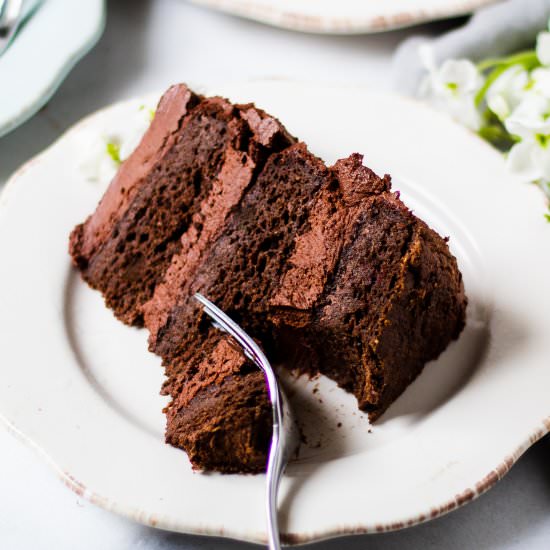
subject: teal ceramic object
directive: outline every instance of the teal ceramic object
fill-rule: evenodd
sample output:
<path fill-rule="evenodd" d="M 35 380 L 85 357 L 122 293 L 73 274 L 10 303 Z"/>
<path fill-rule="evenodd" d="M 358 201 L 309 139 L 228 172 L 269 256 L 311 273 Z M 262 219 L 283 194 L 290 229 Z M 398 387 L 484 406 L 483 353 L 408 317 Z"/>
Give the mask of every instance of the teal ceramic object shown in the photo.
<path fill-rule="evenodd" d="M 75 64 L 95 45 L 102 33 L 105 25 L 105 0 L 44 0 L 36 12 L 19 31 L 9 48 L 0 58 L 0 137 L 14 129 L 33 115 L 49 100 Z"/>

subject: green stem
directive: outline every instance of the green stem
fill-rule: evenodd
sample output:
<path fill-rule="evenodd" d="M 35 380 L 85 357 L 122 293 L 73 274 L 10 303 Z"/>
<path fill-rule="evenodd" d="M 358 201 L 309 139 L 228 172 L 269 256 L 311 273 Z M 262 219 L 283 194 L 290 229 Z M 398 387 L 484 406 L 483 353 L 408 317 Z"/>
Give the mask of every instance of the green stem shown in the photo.
<path fill-rule="evenodd" d="M 502 65 L 493 70 L 487 77 L 483 85 L 476 94 L 474 99 L 476 107 L 480 106 L 487 92 L 492 85 L 509 67 L 508 65 Z"/>
<path fill-rule="evenodd" d="M 478 69 L 481 71 L 487 70 L 488 68 L 493 67 L 493 69 L 488 75 L 483 85 L 477 93 L 475 97 L 475 105 L 479 107 L 492 84 L 507 70 L 511 67 L 517 65 L 523 66 L 527 71 L 541 65 L 535 51 L 527 51 L 506 58 L 487 60 L 478 64 Z"/>
<path fill-rule="evenodd" d="M 526 63 L 531 64 L 535 61 L 538 65 L 538 59 L 534 50 L 529 50 L 506 57 L 496 58 L 492 58 L 481 61 L 477 65 L 478 70 L 482 72 L 494 67 L 504 64 L 510 66 L 516 64 L 526 65 Z"/>

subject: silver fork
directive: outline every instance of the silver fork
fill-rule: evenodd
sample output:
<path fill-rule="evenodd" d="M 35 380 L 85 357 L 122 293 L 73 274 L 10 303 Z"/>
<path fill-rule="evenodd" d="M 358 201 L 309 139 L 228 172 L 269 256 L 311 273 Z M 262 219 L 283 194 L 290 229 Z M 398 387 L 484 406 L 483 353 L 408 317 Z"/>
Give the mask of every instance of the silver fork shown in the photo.
<path fill-rule="evenodd" d="M 255 342 L 243 329 L 221 310 L 201 294 L 196 293 L 195 298 L 203 305 L 205 313 L 213 320 L 214 326 L 229 334 L 241 347 L 245 355 L 257 365 L 263 372 L 266 379 L 269 396 L 272 408 L 273 422 L 272 437 L 268 457 L 266 476 L 266 505 L 268 536 L 268 545 L 270 550 L 277 550 L 281 549 L 277 512 L 277 499 L 280 482 L 288 461 L 297 448 L 299 441 L 297 428 L 287 399 L 266 356 Z"/>
<path fill-rule="evenodd" d="M 23 12 L 23 0 L 5 0 L 0 11 L 0 56 L 3 53 L 10 43 L 13 36 L 22 20 Z"/>

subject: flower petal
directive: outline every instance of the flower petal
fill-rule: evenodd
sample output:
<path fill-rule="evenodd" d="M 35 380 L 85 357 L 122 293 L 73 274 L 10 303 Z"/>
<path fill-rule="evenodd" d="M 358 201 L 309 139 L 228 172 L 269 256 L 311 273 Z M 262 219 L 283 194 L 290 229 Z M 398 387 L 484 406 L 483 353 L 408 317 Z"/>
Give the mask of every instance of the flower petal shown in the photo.
<path fill-rule="evenodd" d="M 488 105 L 493 100 L 495 96 L 501 96 L 507 104 L 510 112 L 516 108 L 524 97 L 526 93 L 526 87 L 529 81 L 529 73 L 521 66 L 517 65 L 511 67 L 502 73 L 492 84 L 487 91 L 486 97 Z"/>
<path fill-rule="evenodd" d="M 536 52 L 540 62 L 546 66 L 550 66 L 550 32 L 540 32 L 537 37 Z"/>
<path fill-rule="evenodd" d="M 507 158 L 507 166 L 510 171 L 511 172 L 519 176 L 527 182 L 539 180 L 541 176 L 541 172 L 535 162 L 533 152 L 537 145 L 531 142 L 521 142 L 514 145 L 509 152 Z"/>
<path fill-rule="evenodd" d="M 550 99 L 550 68 L 543 67 L 545 68 L 538 68 L 532 71 L 530 76 L 532 81 L 531 90 L 545 97 L 546 98 Z"/>
<path fill-rule="evenodd" d="M 519 105 L 505 121 L 505 127 L 510 134 L 526 138 L 534 139 L 537 134 L 550 134 L 550 118 L 548 115 L 550 108 L 550 100 L 539 94 L 534 93 L 526 94 Z"/>
<path fill-rule="evenodd" d="M 97 177 L 96 181 L 100 187 L 106 189 L 108 185 L 114 177 L 118 168 L 117 164 L 107 155 L 105 153 L 98 164 L 97 173 Z"/>
<path fill-rule="evenodd" d="M 543 146 L 539 146 L 534 148 L 532 153 L 533 161 L 537 167 L 541 175 L 540 177 L 546 180 L 550 180 L 550 144 Z"/>
<path fill-rule="evenodd" d="M 80 150 L 82 155 L 78 166 L 81 173 L 87 180 L 96 183 L 100 181 L 100 165 L 106 156 L 112 162 L 110 158 L 106 154 L 106 140 L 101 136 L 93 135 L 95 136 L 86 136 L 83 138 Z"/>
<path fill-rule="evenodd" d="M 501 121 L 506 119 L 510 115 L 511 109 L 504 95 L 498 94 L 487 98 L 487 104 L 489 108 Z"/>
<path fill-rule="evenodd" d="M 454 98 L 447 103 L 447 110 L 453 118 L 456 121 L 474 131 L 478 131 L 481 126 L 481 116 L 475 105 L 473 96 L 461 96 L 463 97 Z"/>
<path fill-rule="evenodd" d="M 128 122 L 123 131 L 119 137 L 120 149 L 120 157 L 122 161 L 126 160 L 140 143 L 141 139 L 148 128 L 150 124 L 149 109 L 144 107 Z"/>
<path fill-rule="evenodd" d="M 438 71 L 440 81 L 448 88 L 455 91 L 457 95 L 461 95 L 475 92 L 479 88 L 481 79 L 478 71 L 475 65 L 469 60 L 462 59 L 460 60 L 446 60 Z"/>

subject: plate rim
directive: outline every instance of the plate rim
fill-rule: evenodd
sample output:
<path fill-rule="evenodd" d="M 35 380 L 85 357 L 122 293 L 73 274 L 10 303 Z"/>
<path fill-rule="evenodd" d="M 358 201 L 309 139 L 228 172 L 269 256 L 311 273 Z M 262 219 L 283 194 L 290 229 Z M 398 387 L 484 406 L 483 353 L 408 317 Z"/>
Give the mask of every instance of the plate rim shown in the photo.
<path fill-rule="evenodd" d="M 368 521 L 361 524 L 349 525 L 304 533 L 286 533 L 283 537 L 284 543 L 292 545 L 300 545 L 344 536 L 390 532 L 418 525 L 437 518 L 457 509 L 483 495 L 507 474 L 525 452 L 546 435 L 550 433 L 550 412 L 533 426 L 521 444 L 508 454 L 485 475 L 472 486 L 465 489 L 454 497 L 417 515 L 396 520 L 386 524 L 366 525 Z M 242 531 L 229 529 L 225 526 L 219 529 L 208 527 L 185 526 L 184 521 L 177 527 L 155 516 L 149 516 L 137 508 L 121 505 L 90 489 L 60 466 L 50 454 L 22 430 L 0 410 L 0 422 L 18 439 L 34 450 L 53 469 L 64 484 L 76 494 L 105 509 L 151 527 L 189 534 L 220 537 L 261 544 L 267 541 L 262 533 L 249 531 L 245 536 Z M 9 194 L 16 188 L 22 174 L 35 164 L 69 134 L 87 125 L 89 121 L 108 110 L 138 101 L 158 94 L 154 92 L 118 101 L 103 107 L 87 115 L 67 129 L 46 148 L 19 167 L 9 178 L 0 191 L 0 217 L 7 207 Z M 346 90 L 360 90 L 372 96 L 383 96 L 392 95 L 400 101 L 406 101 L 433 114 L 433 109 L 420 101 L 391 92 L 376 90 L 364 85 L 329 85 L 328 88 L 336 88 Z M 309 87 L 318 83 L 291 79 L 252 79 L 240 82 L 230 82 L 231 86 L 264 83 L 276 83 Z M 492 150 L 491 146 L 473 134 L 471 137 Z M 223 83 L 218 86 L 223 89 Z M 449 120 L 450 124 L 457 125 Z"/>
<path fill-rule="evenodd" d="M 498 0 L 456 0 L 451 6 L 428 9 L 419 8 L 415 13 L 412 9 L 408 11 L 397 11 L 393 13 L 361 18 L 357 18 L 350 15 L 334 17 L 333 16 L 313 15 L 294 10 L 287 5 L 282 7 L 276 2 L 266 5 L 256 3 L 255 0 L 189 0 L 196 5 L 217 10 L 224 13 L 256 21 L 271 26 L 304 33 L 342 35 L 352 35 L 378 33 L 406 28 L 420 24 L 468 14 L 480 8 L 496 2 Z"/>
<path fill-rule="evenodd" d="M 363 525 L 347 525 L 342 527 L 304 534 L 288 532 L 281 534 L 281 540 L 286 545 L 294 546 L 318 542 L 347 536 L 381 534 L 405 529 L 423 524 L 448 514 L 475 500 L 487 492 L 508 474 L 524 453 L 550 432 L 550 415 L 542 420 L 541 425 L 533 430 L 524 443 L 508 456 L 472 487 L 466 489 L 455 497 L 412 518 L 406 518 L 385 524 L 377 524 L 373 529 Z M 266 544 L 267 538 L 259 533 L 249 533 L 246 539 L 238 532 L 224 527 L 219 529 L 209 528 L 185 528 L 185 530 L 176 530 L 168 523 L 145 514 L 138 509 L 121 506 L 102 495 L 88 488 L 68 472 L 63 470 L 47 452 L 23 432 L 0 411 L 0 422 L 14 437 L 26 445 L 52 469 L 64 485 L 78 496 L 103 509 L 149 527 L 177 532 L 182 534 L 218 537 L 255 544 Z"/>

